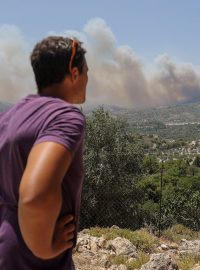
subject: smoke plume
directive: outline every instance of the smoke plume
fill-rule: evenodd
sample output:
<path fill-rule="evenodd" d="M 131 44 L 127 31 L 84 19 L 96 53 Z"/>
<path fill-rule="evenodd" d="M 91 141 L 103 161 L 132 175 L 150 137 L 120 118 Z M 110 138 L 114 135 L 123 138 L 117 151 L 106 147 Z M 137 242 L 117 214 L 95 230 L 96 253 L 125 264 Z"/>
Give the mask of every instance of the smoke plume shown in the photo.
<path fill-rule="evenodd" d="M 134 108 L 143 108 L 147 107 L 169 105 L 192 101 L 200 96 L 200 78 L 197 67 L 187 63 L 179 63 L 170 58 L 170 56 L 164 54 L 157 57 L 153 71 L 150 75 L 145 72 L 145 68 L 139 56 L 135 54 L 132 48 L 128 46 L 119 46 L 113 33 L 104 20 L 97 18 L 88 22 L 81 33 L 73 31 L 67 31 L 62 35 L 74 35 L 84 42 L 87 52 L 86 56 L 89 68 L 89 81 L 86 105 L 110 104 L 120 106 L 126 106 Z M 34 44 L 30 44 L 23 36 L 19 29 L 14 26 L 2 25 L 0 28 L 0 101 L 15 102 L 23 96 L 30 93 L 36 92 L 34 78 L 29 61 L 29 55 Z"/>
<path fill-rule="evenodd" d="M 29 62 L 29 46 L 23 37 L 20 31 L 17 27 L 8 25 L 0 26 L 0 71 L 1 69 L 0 76 L 0 100 L 3 101 L 11 102 L 11 103 L 16 101 L 25 95 L 31 92 L 34 87 L 34 81 L 31 69 Z"/>

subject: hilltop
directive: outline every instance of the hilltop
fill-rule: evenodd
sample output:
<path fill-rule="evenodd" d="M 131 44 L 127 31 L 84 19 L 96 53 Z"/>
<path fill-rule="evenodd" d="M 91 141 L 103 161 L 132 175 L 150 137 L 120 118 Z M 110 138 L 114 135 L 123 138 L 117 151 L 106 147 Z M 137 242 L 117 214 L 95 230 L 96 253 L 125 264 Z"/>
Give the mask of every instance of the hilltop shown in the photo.
<path fill-rule="evenodd" d="M 139 110 L 114 106 L 103 106 L 105 110 L 109 111 L 112 116 L 119 117 L 124 120 L 128 122 L 130 130 L 136 133 L 157 135 L 160 137 L 167 139 L 176 139 L 191 140 L 200 140 L 200 102 L 177 105 L 163 107 L 151 108 Z M 97 109 L 97 107 L 93 107 L 91 108 L 84 108 L 84 112 L 87 116 L 93 111 Z M 0 102 L 0 112 L 6 109 L 10 104 Z"/>
<path fill-rule="evenodd" d="M 162 138 L 171 139 L 180 139 L 195 140 L 200 139 L 200 102 L 185 104 L 163 107 L 152 108 L 140 110 L 131 109 L 114 106 L 102 106 L 107 110 L 114 116 L 117 116 L 127 121 L 131 130 L 137 133 L 148 134 L 156 134 Z M 92 110 L 87 108 L 85 111 L 86 115 L 90 114 Z"/>

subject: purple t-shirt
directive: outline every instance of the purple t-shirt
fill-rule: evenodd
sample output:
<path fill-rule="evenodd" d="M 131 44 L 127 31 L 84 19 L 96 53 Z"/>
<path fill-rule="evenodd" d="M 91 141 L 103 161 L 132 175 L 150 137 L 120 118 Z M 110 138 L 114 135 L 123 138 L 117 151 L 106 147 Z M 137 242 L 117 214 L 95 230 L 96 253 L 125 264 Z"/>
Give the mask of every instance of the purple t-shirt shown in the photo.
<path fill-rule="evenodd" d="M 71 250 L 66 251 L 56 258 L 47 260 L 43 260 L 33 255 L 31 251 L 26 245 L 23 239 L 19 228 L 17 215 L 18 211 L 19 187 L 20 183 L 26 164 L 29 153 L 32 147 L 36 144 L 47 141 L 55 142 L 60 144 L 69 149 L 72 154 L 72 162 L 67 173 L 63 179 L 62 186 L 63 203 L 60 215 L 73 214 L 75 217 L 76 226 L 78 224 L 78 220 L 83 177 L 84 172 L 83 167 L 82 148 L 85 124 L 85 118 L 78 108 L 57 98 L 48 97 L 37 95 L 29 95 L 13 106 L 4 112 L 0 114 L 0 270 L 70 270 L 74 269 Z"/>

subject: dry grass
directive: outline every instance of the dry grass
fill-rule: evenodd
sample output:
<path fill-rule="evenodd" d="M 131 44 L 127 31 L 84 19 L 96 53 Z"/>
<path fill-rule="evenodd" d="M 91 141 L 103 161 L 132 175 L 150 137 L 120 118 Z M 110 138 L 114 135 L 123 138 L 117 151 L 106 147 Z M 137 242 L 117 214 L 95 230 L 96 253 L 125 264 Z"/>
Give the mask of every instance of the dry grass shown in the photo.
<path fill-rule="evenodd" d="M 122 264 L 126 265 L 128 270 L 132 270 L 136 269 L 141 268 L 142 265 L 149 261 L 149 255 L 143 252 L 139 252 L 138 254 L 138 258 L 133 260 L 134 261 L 128 262 L 128 261 L 126 257 L 122 256 L 110 256 L 110 260 L 111 264 L 118 265 Z"/>
<path fill-rule="evenodd" d="M 103 228 L 95 227 L 90 229 L 90 235 L 94 236 L 99 237 L 103 235 L 106 240 L 111 240 L 117 237 L 122 237 L 127 239 L 141 251 L 146 252 L 154 252 L 155 250 L 155 244 L 159 243 L 158 242 L 158 238 L 151 234 L 146 230 L 144 229 L 133 231 L 127 229 L 123 229 Z"/>
<path fill-rule="evenodd" d="M 181 256 L 178 260 L 177 258 L 176 262 L 178 265 L 179 269 L 185 270 L 189 270 L 193 268 L 195 264 L 200 263 L 200 255 L 188 254 L 183 256 Z"/>
<path fill-rule="evenodd" d="M 196 232 L 180 224 L 177 224 L 168 229 L 164 231 L 163 230 L 162 236 L 166 239 L 170 241 L 177 242 L 175 243 L 180 243 L 181 239 L 191 240 L 200 239 L 200 232 Z"/>

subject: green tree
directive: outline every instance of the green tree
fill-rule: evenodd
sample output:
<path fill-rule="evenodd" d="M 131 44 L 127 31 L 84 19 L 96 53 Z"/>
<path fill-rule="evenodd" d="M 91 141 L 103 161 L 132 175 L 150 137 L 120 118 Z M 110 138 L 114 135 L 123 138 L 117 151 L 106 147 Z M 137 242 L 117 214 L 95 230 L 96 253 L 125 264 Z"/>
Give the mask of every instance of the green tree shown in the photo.
<path fill-rule="evenodd" d="M 136 180 L 142 170 L 142 162 L 144 155 L 141 146 L 137 144 L 135 138 L 128 130 L 127 124 L 118 118 L 113 117 L 107 112 L 102 107 L 93 112 L 87 119 L 85 158 L 86 172 L 82 198 L 81 221 L 81 226 L 84 227 L 99 225 L 100 226 L 110 226 L 114 224 L 124 227 L 139 227 L 140 219 L 139 207 L 137 203 L 140 199 L 140 194 L 136 187 Z"/>
<path fill-rule="evenodd" d="M 197 166 L 195 167 L 200 167 L 200 157 L 198 154 L 194 160 L 193 165 Z"/>
<path fill-rule="evenodd" d="M 177 161 L 171 161 L 164 163 L 163 182 L 162 202 L 161 215 L 161 228 L 164 229 L 174 224 L 179 223 L 196 230 L 200 230 L 200 224 L 199 220 L 200 214 L 200 188 L 199 173 L 193 176 L 185 174 L 189 165 L 181 160 Z M 159 207 L 160 185 L 160 173 L 157 173 L 150 176 L 146 176 L 138 182 L 138 184 L 143 193 L 142 195 L 143 201 L 141 205 L 143 220 L 147 225 L 151 225 L 153 228 L 158 229 L 159 219 Z M 186 169 L 185 173 L 180 174 L 180 164 Z"/>
<path fill-rule="evenodd" d="M 156 157 L 148 155 L 146 156 L 145 157 L 143 162 L 144 170 L 147 174 L 154 174 L 158 172 L 159 168 L 159 163 L 157 159 L 156 158 Z"/>

